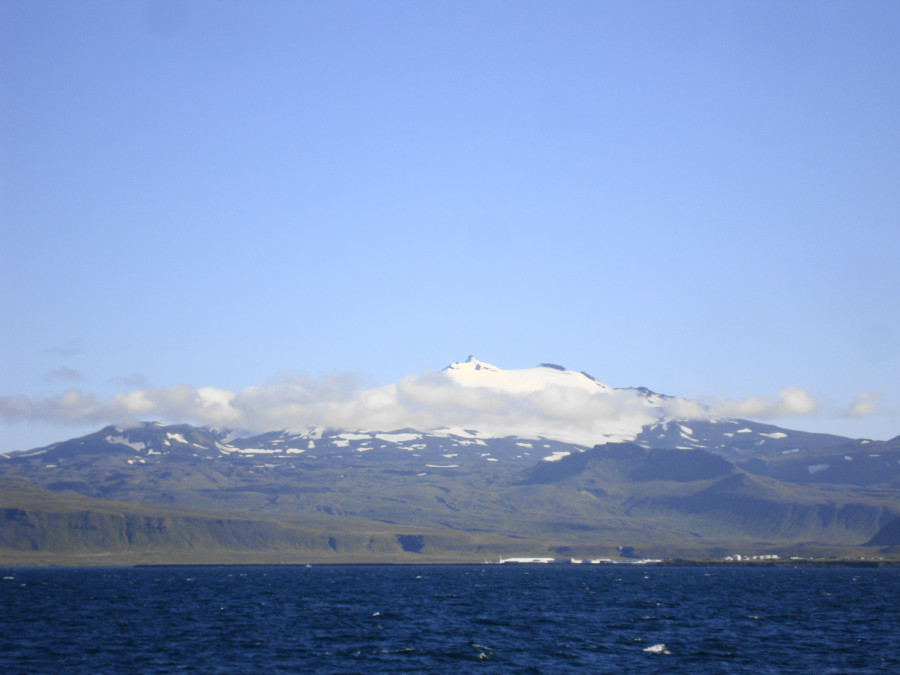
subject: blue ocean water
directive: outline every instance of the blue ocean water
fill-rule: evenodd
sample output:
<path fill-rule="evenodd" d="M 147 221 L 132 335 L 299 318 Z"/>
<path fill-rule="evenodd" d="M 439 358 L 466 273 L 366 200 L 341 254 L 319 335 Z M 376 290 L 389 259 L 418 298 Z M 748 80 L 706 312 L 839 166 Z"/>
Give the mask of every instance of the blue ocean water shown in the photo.
<path fill-rule="evenodd" d="M 739 568 L 603 566 L 482 566 L 173 567 L 82 569 L 0 569 L 0 673 L 370 673 L 375 672 L 452 673 L 899 673 L 900 665 L 900 569 Z"/>

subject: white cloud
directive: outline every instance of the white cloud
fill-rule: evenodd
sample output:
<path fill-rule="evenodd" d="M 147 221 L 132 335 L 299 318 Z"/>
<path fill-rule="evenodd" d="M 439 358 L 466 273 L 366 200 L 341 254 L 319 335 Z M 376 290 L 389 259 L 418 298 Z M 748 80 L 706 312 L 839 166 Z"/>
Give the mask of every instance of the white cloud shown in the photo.
<path fill-rule="evenodd" d="M 782 391 L 777 397 L 764 397 L 752 396 L 739 399 L 732 399 L 725 397 L 716 397 L 705 399 L 708 411 L 707 415 L 718 417 L 736 417 L 769 420 L 784 417 L 794 417 L 812 414 L 818 410 L 819 406 L 813 397 L 802 388 L 792 387 Z"/>
<path fill-rule="evenodd" d="M 402 378 L 397 384 L 373 389 L 359 389 L 353 376 L 330 376 L 318 379 L 292 372 L 263 385 L 248 387 L 238 392 L 211 387 L 197 388 L 187 385 L 120 392 L 105 400 L 72 389 L 57 397 L 32 400 L 22 397 L 0 398 L 0 415 L 7 420 L 124 423 L 149 419 L 178 422 L 186 421 L 255 431 L 312 426 L 389 431 L 406 427 L 425 428 L 451 427 L 474 428 L 496 435 L 543 435 L 591 444 L 607 436 L 620 439 L 632 435 L 643 425 L 657 420 L 659 413 L 647 407 L 633 389 L 592 394 L 580 388 L 551 386 L 535 391 L 512 392 L 488 387 L 461 386 L 441 374 Z"/>
<path fill-rule="evenodd" d="M 845 417 L 858 418 L 868 417 L 879 413 L 879 404 L 883 397 L 878 394 L 862 393 L 856 395 L 852 404 L 844 413 Z"/>
<path fill-rule="evenodd" d="M 711 406 L 700 402 L 680 397 L 672 397 L 661 402 L 661 406 L 666 416 L 673 419 L 706 419 L 719 416 Z"/>
<path fill-rule="evenodd" d="M 144 420 L 187 422 L 254 431 L 313 426 L 387 431 L 409 427 L 432 430 L 440 427 L 475 428 L 493 435 L 543 436 L 587 444 L 630 438 L 642 427 L 663 417 L 693 419 L 739 417 L 767 420 L 821 413 L 821 408 L 809 393 L 799 388 L 787 388 L 776 397 L 714 398 L 698 401 L 675 397 L 659 399 L 653 407 L 635 390 L 597 390 L 551 384 L 537 390 L 517 391 L 481 386 L 463 386 L 441 373 L 404 377 L 393 385 L 363 390 L 359 377 L 345 373 L 316 378 L 295 372 L 285 373 L 263 385 L 248 387 L 237 392 L 213 387 L 197 388 L 187 384 L 119 392 L 105 400 L 73 388 L 56 397 L 31 399 L 23 396 L 0 397 L 0 418 L 10 421 L 77 423 L 128 423 Z M 845 414 L 854 417 L 874 414 L 876 397 L 861 394 Z"/>
<path fill-rule="evenodd" d="M 85 394 L 75 389 L 70 389 L 59 396 L 33 399 L 20 395 L 0 397 L 0 416 L 7 421 L 45 421 L 65 423 L 96 422 L 105 420 L 108 412 L 96 396 Z"/>

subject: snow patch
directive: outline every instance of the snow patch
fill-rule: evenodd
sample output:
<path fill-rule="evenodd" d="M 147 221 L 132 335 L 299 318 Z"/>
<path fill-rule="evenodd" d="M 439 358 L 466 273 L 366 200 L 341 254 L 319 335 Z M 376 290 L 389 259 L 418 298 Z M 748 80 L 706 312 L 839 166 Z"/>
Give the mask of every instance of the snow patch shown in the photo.
<path fill-rule="evenodd" d="M 814 464 L 816 465 L 811 465 L 806 468 L 811 475 L 825 470 L 829 468 L 830 464 Z"/>
<path fill-rule="evenodd" d="M 774 439 L 779 439 L 786 438 L 788 435 L 782 432 L 778 432 L 768 433 L 760 432 L 759 435 Z"/>
<path fill-rule="evenodd" d="M 474 430 L 454 427 L 441 427 L 431 431 L 430 433 L 437 436 L 446 437 L 452 436 L 459 438 L 473 438 L 478 436 L 479 432 Z"/>
<path fill-rule="evenodd" d="M 129 447 L 136 451 L 141 451 L 145 450 L 147 446 L 145 442 L 139 441 L 132 442 L 126 436 L 114 436 L 110 435 L 105 437 L 105 441 L 112 444 L 125 445 L 123 446 Z"/>
<path fill-rule="evenodd" d="M 565 457 L 570 455 L 572 453 L 569 451 L 556 451 L 550 455 L 543 458 L 544 461 L 553 462 L 558 461 Z"/>
<path fill-rule="evenodd" d="M 415 433 L 378 433 L 374 436 L 379 440 L 389 442 L 400 443 L 421 439 L 421 434 Z"/>

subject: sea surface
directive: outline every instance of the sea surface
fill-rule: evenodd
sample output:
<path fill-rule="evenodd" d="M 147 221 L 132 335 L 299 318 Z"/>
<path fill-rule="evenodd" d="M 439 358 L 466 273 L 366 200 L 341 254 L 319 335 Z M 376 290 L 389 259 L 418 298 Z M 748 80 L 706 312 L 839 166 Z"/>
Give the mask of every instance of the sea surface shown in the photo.
<path fill-rule="evenodd" d="M 900 673 L 900 569 L 739 568 L 607 566 L 485 565 L 469 566 L 163 567 L 84 569 L 0 569 L 0 671 L 4 673 L 483 673 Z"/>

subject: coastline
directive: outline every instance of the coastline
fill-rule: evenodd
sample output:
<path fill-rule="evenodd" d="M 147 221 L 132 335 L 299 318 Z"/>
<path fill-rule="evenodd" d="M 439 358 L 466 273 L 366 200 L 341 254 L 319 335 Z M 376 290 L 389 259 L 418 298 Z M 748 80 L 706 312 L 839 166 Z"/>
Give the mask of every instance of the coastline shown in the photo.
<path fill-rule="evenodd" d="M 458 567 L 569 568 L 573 569 L 622 567 L 641 568 L 879 568 L 887 569 L 900 568 L 900 559 L 866 559 L 850 558 L 759 560 L 737 561 L 706 559 L 671 559 L 648 561 L 633 561 L 623 560 L 586 563 L 575 563 L 563 560 L 548 562 L 429 561 L 315 561 L 207 561 L 203 562 L 179 561 L 127 562 L 118 559 L 104 560 L 95 557 L 91 560 L 53 560 L 45 558 L 13 561 L 0 558 L 0 569 L 25 569 L 52 568 L 56 569 L 137 568 L 201 568 L 224 567 L 294 567 L 298 568 L 319 567 Z"/>

